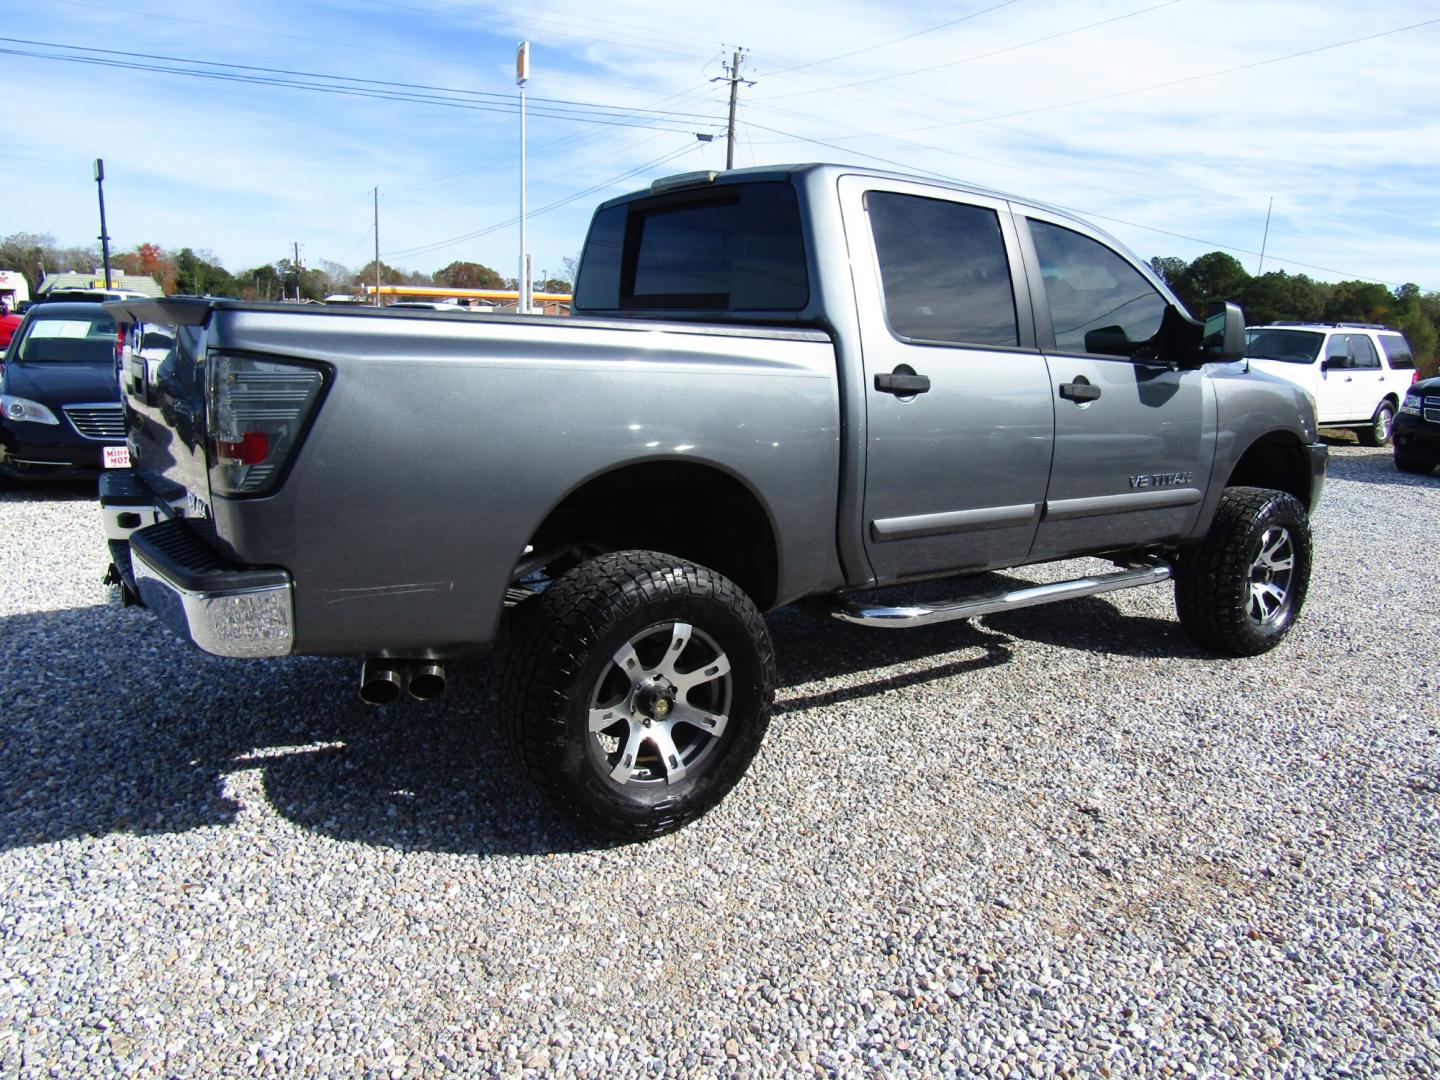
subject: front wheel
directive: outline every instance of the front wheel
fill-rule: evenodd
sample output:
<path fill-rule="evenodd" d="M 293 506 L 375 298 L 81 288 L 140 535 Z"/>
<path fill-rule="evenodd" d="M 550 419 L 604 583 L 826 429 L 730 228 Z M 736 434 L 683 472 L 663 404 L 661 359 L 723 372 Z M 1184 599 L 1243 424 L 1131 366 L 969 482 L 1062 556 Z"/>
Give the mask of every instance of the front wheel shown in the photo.
<path fill-rule="evenodd" d="M 1432 464 L 1420 460 L 1407 457 L 1397 453 L 1395 457 L 1395 464 L 1397 469 L 1402 472 L 1420 475 L 1429 474 L 1433 468 Z"/>
<path fill-rule="evenodd" d="M 1378 407 L 1369 426 L 1359 431 L 1359 440 L 1362 445 L 1369 447 L 1382 447 L 1389 444 L 1392 433 L 1394 414 L 1393 407 L 1387 402 L 1382 402 Z"/>
<path fill-rule="evenodd" d="M 1307 592 L 1312 560 L 1312 538 L 1307 514 L 1301 502 L 1285 492 L 1258 488 L 1236 487 L 1225 490 L 1211 528 L 1199 546 L 1183 554 L 1177 568 L 1175 596 L 1178 616 L 1186 633 L 1199 644 L 1234 656 L 1253 656 L 1267 651 L 1282 641 L 1302 608 Z"/>
<path fill-rule="evenodd" d="M 614 838 L 641 839 L 676 830 L 716 805 L 739 781 L 758 749 L 767 726 L 774 693 L 775 667 L 768 631 L 754 604 L 736 585 L 712 570 L 659 553 L 627 550 L 584 561 L 517 608 L 501 689 L 502 709 L 511 743 L 530 778 L 552 803 L 589 830 Z"/>

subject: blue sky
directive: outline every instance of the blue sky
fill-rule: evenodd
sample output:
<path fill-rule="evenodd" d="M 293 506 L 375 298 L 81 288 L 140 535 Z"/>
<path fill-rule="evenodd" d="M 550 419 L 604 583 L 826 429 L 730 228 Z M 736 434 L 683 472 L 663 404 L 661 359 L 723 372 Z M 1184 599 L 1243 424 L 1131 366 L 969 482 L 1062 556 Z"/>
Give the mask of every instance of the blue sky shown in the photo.
<path fill-rule="evenodd" d="M 1273 197 L 1264 268 L 1440 289 L 1440 9 L 1390 0 L 981 0 L 925 6 L 862 2 L 784 5 L 743 0 L 707 5 L 624 0 L 602 6 L 551 0 L 544 6 L 471 0 L 207 0 L 32 0 L 4 5 L 0 36 L 9 106 L 0 150 L 5 186 L 0 232 L 49 232 L 62 244 L 89 244 L 99 231 L 91 159 L 104 157 L 109 231 L 116 251 L 146 242 L 211 250 L 232 272 L 288 256 L 297 241 L 306 264 L 362 265 L 373 256 L 372 189 L 380 188 L 380 250 L 386 263 L 427 272 L 464 258 L 514 276 L 518 262 L 518 144 L 513 50 L 522 38 L 533 42 L 528 148 L 529 244 L 537 276 L 578 253 L 594 203 L 674 172 L 724 167 L 725 61 L 744 46 L 736 165 L 832 160 L 941 175 L 1064 206 L 1103 225 L 1143 257 L 1229 250 L 1254 274 Z M 345 94 L 234 80 L 236 76 L 315 83 L 254 69 L 346 77 Z M 232 65 L 219 80 L 138 67 L 193 67 L 177 60 Z M 129 66 L 96 66 L 34 55 L 82 55 L 57 45 L 115 51 L 83 55 Z"/>

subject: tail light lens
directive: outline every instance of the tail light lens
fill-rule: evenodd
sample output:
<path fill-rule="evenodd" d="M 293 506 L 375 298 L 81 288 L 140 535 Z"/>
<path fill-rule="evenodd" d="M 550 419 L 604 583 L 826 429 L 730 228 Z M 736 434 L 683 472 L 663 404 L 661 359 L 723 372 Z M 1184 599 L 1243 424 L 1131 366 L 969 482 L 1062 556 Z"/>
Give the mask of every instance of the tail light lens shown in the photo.
<path fill-rule="evenodd" d="M 211 492 L 218 495 L 256 495 L 268 493 L 277 486 L 289 461 L 293 458 L 326 381 L 322 369 L 301 364 L 211 353 L 208 413 Z"/>

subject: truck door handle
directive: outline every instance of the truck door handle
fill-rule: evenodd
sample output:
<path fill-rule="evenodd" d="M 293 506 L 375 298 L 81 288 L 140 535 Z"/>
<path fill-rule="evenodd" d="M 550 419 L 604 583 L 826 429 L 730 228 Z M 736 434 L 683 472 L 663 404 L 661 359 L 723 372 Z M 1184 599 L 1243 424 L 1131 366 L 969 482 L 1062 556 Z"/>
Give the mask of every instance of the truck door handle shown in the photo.
<path fill-rule="evenodd" d="M 874 379 L 875 390 L 895 394 L 898 396 L 913 395 L 928 392 L 931 387 L 930 379 L 926 376 L 912 373 L 897 372 L 886 374 L 875 374 Z"/>
<path fill-rule="evenodd" d="M 1059 394 L 1062 398 L 1078 402 L 1088 402 L 1098 399 L 1101 395 L 1101 388 L 1092 384 L 1083 376 L 1078 376 L 1073 382 L 1059 384 Z"/>

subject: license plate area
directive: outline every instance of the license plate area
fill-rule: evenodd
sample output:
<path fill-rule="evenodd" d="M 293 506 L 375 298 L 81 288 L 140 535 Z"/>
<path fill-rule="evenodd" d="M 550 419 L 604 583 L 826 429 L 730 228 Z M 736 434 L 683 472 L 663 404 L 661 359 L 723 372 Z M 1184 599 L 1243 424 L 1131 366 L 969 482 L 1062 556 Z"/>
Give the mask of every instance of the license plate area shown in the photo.
<path fill-rule="evenodd" d="M 104 446 L 102 450 L 102 461 L 105 469 L 124 469 L 130 467 L 130 458 L 128 446 Z"/>

